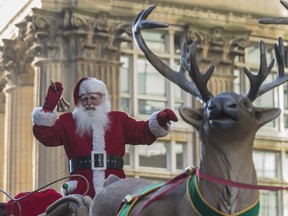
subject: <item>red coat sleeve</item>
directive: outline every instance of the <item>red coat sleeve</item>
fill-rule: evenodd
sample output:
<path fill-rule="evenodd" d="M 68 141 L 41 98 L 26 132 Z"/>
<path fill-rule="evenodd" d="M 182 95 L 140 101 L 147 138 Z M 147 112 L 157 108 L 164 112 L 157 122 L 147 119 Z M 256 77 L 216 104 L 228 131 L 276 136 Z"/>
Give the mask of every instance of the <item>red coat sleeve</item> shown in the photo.
<path fill-rule="evenodd" d="M 110 118 L 111 122 L 111 127 L 112 129 L 116 128 L 116 130 L 113 130 L 113 136 L 111 133 L 111 136 L 122 137 L 121 133 L 125 134 L 124 135 L 124 139 L 125 144 L 130 144 L 134 145 L 141 144 L 146 144 L 150 145 L 151 144 L 156 140 L 156 136 L 150 131 L 148 121 L 138 121 L 135 119 L 127 115 L 126 113 L 122 112 L 117 112 L 113 111 L 115 112 L 111 112 Z"/>
<path fill-rule="evenodd" d="M 36 139 L 46 146 L 59 146 L 64 144 L 67 139 L 67 135 L 66 131 L 67 131 L 62 123 L 64 118 L 66 120 L 65 124 L 68 125 L 74 125 L 74 122 L 70 120 L 70 122 L 66 123 L 72 118 L 67 118 L 63 115 L 69 115 L 67 114 L 62 115 L 64 116 L 60 116 L 60 118 L 56 120 L 55 125 L 50 127 L 46 126 L 39 126 L 35 124 L 33 126 L 33 133 Z M 70 132 L 74 134 L 74 129 Z"/>

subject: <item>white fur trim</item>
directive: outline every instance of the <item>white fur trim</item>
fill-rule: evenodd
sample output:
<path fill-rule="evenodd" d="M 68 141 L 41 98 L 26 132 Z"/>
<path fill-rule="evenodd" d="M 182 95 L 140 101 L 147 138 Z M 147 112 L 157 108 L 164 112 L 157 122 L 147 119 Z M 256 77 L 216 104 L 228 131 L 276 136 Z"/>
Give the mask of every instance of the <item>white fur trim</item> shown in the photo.
<path fill-rule="evenodd" d="M 67 196 L 68 195 L 68 191 L 62 187 L 61 188 L 61 193 L 62 197 Z"/>
<path fill-rule="evenodd" d="M 171 130 L 171 125 L 167 123 L 167 130 L 166 130 L 161 126 L 159 124 L 157 118 L 157 114 L 160 112 L 158 111 L 159 112 L 155 112 L 150 116 L 149 123 L 149 128 L 152 133 L 157 137 L 163 137 L 168 135 Z"/>
<path fill-rule="evenodd" d="M 101 127 L 99 127 L 96 125 L 94 125 L 92 129 L 93 131 L 93 142 L 92 140 L 93 147 L 93 151 L 105 151 L 105 128 Z M 105 171 L 94 170 L 93 173 L 93 182 L 94 190 L 96 194 L 100 192 L 103 188 L 105 177 Z"/>
<path fill-rule="evenodd" d="M 78 184 L 78 181 L 74 180 L 70 181 L 65 183 L 68 184 L 68 188 L 66 189 L 65 190 L 62 185 L 61 189 L 61 193 L 63 197 L 64 196 L 71 194 L 76 188 Z"/>
<path fill-rule="evenodd" d="M 37 107 L 33 110 L 32 115 L 32 122 L 38 126 L 45 126 L 50 127 L 54 126 L 57 119 L 57 115 L 56 111 L 50 112 L 44 112 L 42 107 Z"/>
<path fill-rule="evenodd" d="M 80 98 L 83 95 L 90 93 L 100 93 L 104 95 L 108 95 L 108 92 L 106 86 L 103 81 L 97 79 L 93 77 L 90 77 L 80 83 L 78 95 Z"/>

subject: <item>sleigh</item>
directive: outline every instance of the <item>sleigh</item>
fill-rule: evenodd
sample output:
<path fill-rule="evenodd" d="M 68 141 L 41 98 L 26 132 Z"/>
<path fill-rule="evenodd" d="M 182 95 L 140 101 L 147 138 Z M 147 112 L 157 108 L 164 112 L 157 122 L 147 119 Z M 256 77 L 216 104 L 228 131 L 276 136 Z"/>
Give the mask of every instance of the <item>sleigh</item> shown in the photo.
<path fill-rule="evenodd" d="M 181 50 L 181 65 L 179 71 L 175 71 L 167 66 L 163 61 L 148 48 L 141 34 L 142 30 L 169 27 L 164 23 L 146 20 L 154 9 L 154 5 L 139 13 L 134 22 L 132 31 L 134 39 L 138 46 L 152 65 L 166 78 L 196 98 L 201 104 L 201 108 L 193 108 L 183 105 L 178 109 L 183 120 L 195 128 L 198 132 L 200 143 L 200 151 L 201 159 L 198 167 L 189 167 L 179 175 L 165 182 L 157 184 L 146 180 L 133 178 L 119 179 L 115 176 L 110 176 L 105 182 L 103 190 L 92 200 L 82 195 L 69 195 L 59 199 L 49 206 L 42 215 L 67 215 L 122 216 L 127 215 L 132 216 L 139 215 L 144 216 L 163 215 L 167 216 L 184 215 L 243 215 L 255 216 L 259 214 L 259 190 L 280 190 L 287 189 L 287 187 L 273 187 L 257 185 L 257 177 L 252 157 L 255 134 L 262 126 L 278 117 L 280 113 L 280 108 L 262 108 L 254 107 L 252 103 L 257 97 L 288 81 L 288 74 L 285 74 L 284 67 L 285 58 L 283 41 L 281 37 L 274 46 L 278 68 L 277 77 L 271 83 L 263 84 L 274 65 L 274 59 L 268 65 L 266 58 L 265 45 L 263 41 L 260 42 L 260 64 L 258 74 L 254 74 L 244 67 L 244 72 L 250 82 L 250 89 L 246 94 L 242 95 L 232 92 L 223 92 L 215 96 L 207 89 L 207 84 L 214 71 L 214 66 L 209 67 L 206 72 L 200 72 L 196 62 L 197 40 L 188 46 L 185 42 Z"/>
<path fill-rule="evenodd" d="M 74 215 L 83 216 L 87 216 L 89 212 L 90 204 L 92 203 L 92 199 L 88 196 L 86 196 L 89 188 L 89 184 L 87 179 L 83 176 L 74 174 L 66 177 L 61 178 L 52 182 L 33 191 L 29 192 L 22 192 L 13 197 L 6 192 L 0 189 L 0 192 L 4 193 L 10 200 L 6 203 L 0 203 L 0 216 L 8 216 L 12 215 L 19 216 L 39 216 L 37 215 L 46 216 L 46 215 L 53 216 L 65 216 Z M 65 179 L 71 178 L 72 177 L 79 177 L 84 179 L 87 185 L 86 190 L 82 195 L 78 194 L 70 195 L 62 197 L 62 195 L 53 189 L 48 187 Z"/>

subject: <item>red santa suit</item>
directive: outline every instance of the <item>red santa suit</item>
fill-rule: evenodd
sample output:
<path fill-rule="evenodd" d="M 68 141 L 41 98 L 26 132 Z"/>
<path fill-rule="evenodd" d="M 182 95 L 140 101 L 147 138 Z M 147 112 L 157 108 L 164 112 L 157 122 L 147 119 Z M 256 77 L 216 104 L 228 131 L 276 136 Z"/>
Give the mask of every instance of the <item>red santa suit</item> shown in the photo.
<path fill-rule="evenodd" d="M 169 123 L 167 130 L 160 126 L 157 120 L 157 116 L 158 112 L 153 113 L 148 121 L 137 121 L 123 112 L 117 111 L 110 111 L 109 100 L 104 98 L 104 103 L 108 103 L 108 115 L 109 123 L 107 128 L 94 128 L 90 135 L 81 135 L 77 132 L 74 114 L 73 112 L 62 114 L 58 119 L 55 111 L 51 112 L 44 112 L 42 107 L 35 108 L 32 114 L 34 123 L 33 132 L 36 139 L 46 146 L 50 147 L 63 145 L 70 164 L 70 175 L 76 174 L 84 176 L 89 181 L 89 188 L 88 195 L 93 199 L 95 191 L 99 191 L 103 188 L 104 179 L 113 174 L 121 178 L 125 178 L 125 174 L 123 170 L 123 157 L 125 153 L 125 144 L 137 145 L 142 144 L 150 145 L 159 137 L 166 136 L 170 129 Z M 96 92 L 107 96 L 107 90 L 104 83 L 94 78 L 84 78 L 79 81 L 74 90 L 74 101 L 77 105 L 78 98 L 87 92 Z M 77 188 L 71 193 L 83 194 L 86 190 L 87 186 L 84 179 L 77 177 L 73 177 L 69 180 L 77 180 Z M 96 163 L 96 169 L 90 166 L 92 159 L 100 160 L 100 165 Z M 84 81 L 91 81 L 93 85 L 90 84 L 83 89 L 80 85 Z M 96 155 L 91 157 L 91 151 L 95 151 Z M 93 166 L 95 165 L 92 161 Z"/>

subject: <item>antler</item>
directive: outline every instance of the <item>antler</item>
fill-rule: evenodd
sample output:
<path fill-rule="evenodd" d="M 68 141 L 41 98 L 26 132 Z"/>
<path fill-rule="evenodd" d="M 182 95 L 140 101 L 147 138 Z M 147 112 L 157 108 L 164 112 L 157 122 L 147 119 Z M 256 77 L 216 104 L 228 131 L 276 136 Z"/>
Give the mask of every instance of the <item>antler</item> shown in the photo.
<path fill-rule="evenodd" d="M 141 34 L 141 29 L 165 28 L 169 26 L 164 23 L 153 21 L 147 21 L 146 19 L 156 6 L 154 5 L 147 9 L 140 12 L 137 16 L 134 22 L 132 31 L 134 40 L 138 46 L 142 51 L 147 59 L 155 68 L 159 72 L 166 78 L 171 81 L 178 85 L 180 88 L 193 95 L 200 101 L 206 101 L 213 96 L 205 87 L 215 67 L 210 67 L 206 73 L 202 75 L 199 71 L 196 62 L 196 42 L 194 42 L 190 48 L 189 54 L 190 60 L 190 65 L 187 61 L 187 46 L 184 42 L 181 49 L 181 56 L 180 67 L 179 72 L 172 69 L 150 50 L 146 44 Z M 194 82 L 188 81 L 185 75 L 185 68 L 189 71 L 190 76 Z"/>
<path fill-rule="evenodd" d="M 288 81 L 288 74 L 285 75 L 285 70 L 284 72 L 285 63 L 284 65 L 285 59 L 285 51 L 284 47 L 283 40 L 280 36 L 278 39 L 278 45 L 276 42 L 274 45 L 274 49 L 275 51 L 278 68 L 277 74 L 277 78 L 273 81 L 270 83 L 264 84 L 264 85 L 260 87 L 257 97 L 258 97 L 268 91 Z"/>
<path fill-rule="evenodd" d="M 270 63 L 268 67 L 267 68 L 267 63 L 265 50 L 265 46 L 263 41 L 260 41 L 260 66 L 259 71 L 257 75 L 253 75 L 246 67 L 244 67 L 244 71 L 248 78 L 249 78 L 250 84 L 250 89 L 249 91 L 245 96 L 250 99 L 251 103 L 252 102 L 259 96 L 261 91 L 259 89 L 260 87 L 271 71 L 272 68 L 274 64 L 274 58 Z M 263 91 L 262 95 L 264 93 Z"/>
<path fill-rule="evenodd" d="M 181 52 L 182 56 L 181 55 L 181 60 L 183 63 L 191 78 L 194 82 L 195 84 L 198 88 L 201 95 L 203 101 L 206 102 L 211 98 L 213 97 L 212 93 L 208 90 L 207 85 L 208 82 L 210 78 L 214 71 L 214 65 L 211 65 L 205 73 L 201 73 L 198 68 L 196 60 L 197 42 L 193 41 L 192 45 L 190 47 L 189 51 L 189 55 L 190 65 L 187 61 L 186 54 L 186 43 L 183 43 Z M 182 54 L 183 51 L 184 54 Z"/>
<path fill-rule="evenodd" d="M 263 81 L 264 81 L 270 72 L 274 64 L 274 58 L 271 62 L 267 68 L 267 64 L 265 54 L 265 48 L 264 43 L 262 40 L 260 43 L 260 67 L 259 72 L 257 76 L 255 76 L 246 68 L 244 68 L 244 71 L 248 77 L 250 81 L 251 88 L 249 92 L 249 93 L 245 95 L 252 101 L 253 101 L 258 97 L 272 89 L 288 81 L 288 74 L 285 75 L 284 67 L 285 67 L 284 63 L 285 59 L 285 51 L 284 47 L 283 40 L 280 36 L 278 39 L 278 45 L 276 42 L 274 45 L 274 49 L 275 51 L 278 68 L 277 76 L 276 79 L 269 83 L 262 85 L 261 85 Z"/>

